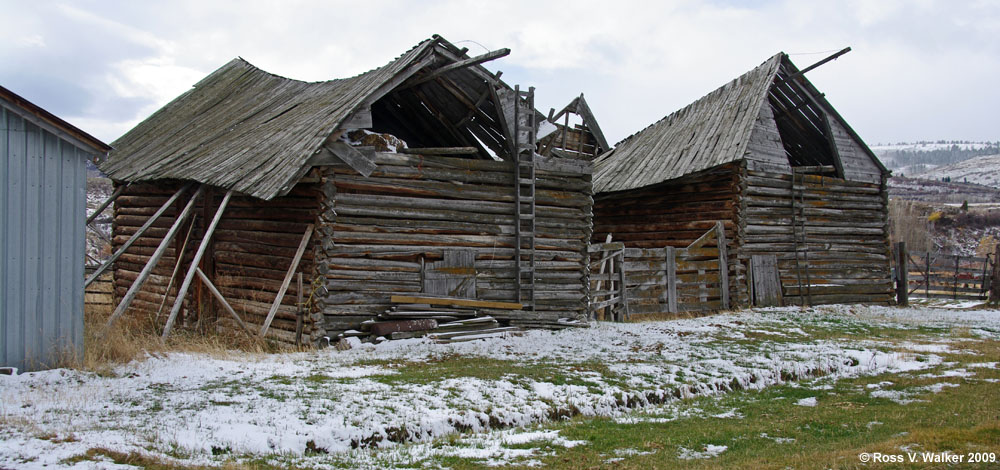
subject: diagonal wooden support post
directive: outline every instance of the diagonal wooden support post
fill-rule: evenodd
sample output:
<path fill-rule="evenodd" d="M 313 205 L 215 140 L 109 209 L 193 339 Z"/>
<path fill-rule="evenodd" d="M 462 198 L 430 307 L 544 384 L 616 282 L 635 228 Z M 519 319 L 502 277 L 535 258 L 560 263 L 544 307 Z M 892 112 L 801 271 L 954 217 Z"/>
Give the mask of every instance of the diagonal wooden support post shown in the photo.
<path fill-rule="evenodd" d="M 717 221 L 715 227 L 717 242 L 720 277 L 720 298 L 723 310 L 728 310 L 730 307 L 729 284 L 728 274 L 729 276 L 727 246 L 723 222 Z"/>
<path fill-rule="evenodd" d="M 211 242 L 211 238 L 231 198 L 233 191 L 229 190 L 225 195 L 210 224 L 207 228 L 202 240 L 182 283 L 175 298 L 174 304 L 168 317 L 161 339 L 165 341 L 169 337 L 170 331 L 183 303 L 183 300 L 195 276 L 195 271 L 198 267 L 200 261 Z"/>
<path fill-rule="evenodd" d="M 676 248 L 672 246 L 665 246 L 666 272 L 667 309 L 668 313 L 677 313 L 677 302 L 676 253 Z"/>
<path fill-rule="evenodd" d="M 157 322 L 162 311 L 169 296 L 169 292 L 179 271 L 182 264 L 187 245 L 190 240 L 197 218 L 197 213 L 189 226 L 186 235 L 179 252 L 175 253 L 175 266 L 173 270 L 164 294 L 155 316 L 155 322 Z"/>
<path fill-rule="evenodd" d="M 294 274 L 296 271 L 307 246 L 311 238 L 314 226 L 310 223 L 307 227 L 296 253 L 283 281 L 283 282 L 271 307 L 259 334 L 261 338 L 265 337 L 266 333 L 276 314 Z"/>
<path fill-rule="evenodd" d="M 195 271 L 200 280 L 204 283 L 209 290 L 223 306 L 226 311 L 230 313 L 239 325 L 241 327 L 254 338 L 254 331 L 248 326 L 244 322 L 216 287 L 200 268 L 196 267 Z"/>
<path fill-rule="evenodd" d="M 122 185 L 117 188 L 93 213 L 86 220 L 86 225 L 90 224 L 121 194 L 126 186 Z"/>
<path fill-rule="evenodd" d="M 88 286 L 95 280 L 109 267 L 130 247 L 138 240 L 141 236 L 180 196 L 184 192 L 193 184 L 189 183 L 181 188 L 168 199 L 147 221 L 144 225 L 129 238 L 121 248 L 117 251 L 88 278 L 84 283 L 84 287 Z"/>
<path fill-rule="evenodd" d="M 160 244 L 149 259 L 143 269 L 136 278 L 123 298 L 110 317 L 105 327 L 103 335 L 126 310 L 141 288 L 143 284 L 157 264 L 176 234 L 180 227 L 189 215 L 197 200 L 203 192 L 203 187 L 199 187 L 180 214 L 176 218 L 174 223 L 164 237 Z"/>

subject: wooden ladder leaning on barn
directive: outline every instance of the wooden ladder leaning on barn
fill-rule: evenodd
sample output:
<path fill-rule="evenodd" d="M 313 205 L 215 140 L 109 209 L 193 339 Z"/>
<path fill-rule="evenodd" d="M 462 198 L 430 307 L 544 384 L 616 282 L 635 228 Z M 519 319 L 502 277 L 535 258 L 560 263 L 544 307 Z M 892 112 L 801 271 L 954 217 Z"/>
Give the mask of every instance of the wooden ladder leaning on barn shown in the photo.
<path fill-rule="evenodd" d="M 806 233 L 805 196 L 806 189 L 804 172 L 793 167 L 791 196 L 792 208 L 792 235 L 795 254 L 796 273 L 798 286 L 797 291 L 801 306 L 811 305 L 811 284 L 808 253 L 809 249 Z M 805 296 L 803 293 L 802 272 L 804 267 L 805 275 Z M 800 205 L 796 208 L 796 193 L 799 198 Z M 804 263 L 800 262 L 800 250 Z"/>
<path fill-rule="evenodd" d="M 536 144 L 534 96 L 534 88 L 530 86 L 527 92 L 520 91 L 519 87 L 515 86 L 514 126 L 515 192 L 515 266 L 517 273 L 516 289 L 518 302 L 528 302 L 530 311 L 535 310 L 535 178 L 535 154 Z"/>

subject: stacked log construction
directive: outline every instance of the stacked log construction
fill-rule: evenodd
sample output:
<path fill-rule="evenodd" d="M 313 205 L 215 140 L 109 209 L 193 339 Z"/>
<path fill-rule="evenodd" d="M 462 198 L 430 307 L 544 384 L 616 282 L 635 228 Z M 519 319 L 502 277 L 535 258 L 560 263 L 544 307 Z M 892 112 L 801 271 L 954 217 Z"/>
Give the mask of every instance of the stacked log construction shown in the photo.
<path fill-rule="evenodd" d="M 242 196 L 234 196 L 225 210 L 201 264 L 201 268 L 248 325 L 262 326 L 308 224 L 314 222 L 319 195 L 317 185 L 300 183 L 285 196 L 268 201 Z M 162 325 L 195 252 L 203 237 L 207 220 L 212 218 L 221 201 L 223 191 L 208 191 L 196 205 L 193 217 L 184 224 L 125 314 L 153 320 Z M 118 249 L 181 185 L 177 183 L 156 183 L 129 184 L 115 203 L 114 248 Z M 145 265 L 193 191 L 188 191 L 129 248 L 115 264 L 115 304 L 119 302 Z M 224 330 L 240 330 L 229 317 L 218 313 L 221 309 L 201 282 L 195 279 L 185 299 L 188 324 L 201 320 L 205 326 L 216 323 Z M 293 282 L 284 296 L 267 335 L 285 342 L 295 342 L 297 286 Z M 314 274 L 312 249 L 307 249 L 298 270 L 304 273 L 307 299 Z M 177 260 L 176 253 L 184 248 L 183 262 L 171 281 Z M 304 330 L 307 335 L 311 332 L 311 317 L 306 314 Z M 184 247 L 189 228 L 191 236 Z M 165 306 L 161 308 L 166 293 Z"/>
<path fill-rule="evenodd" d="M 351 329 L 388 309 L 391 295 L 425 292 L 429 275 L 435 271 L 453 276 L 461 297 L 508 302 L 516 301 L 514 248 L 515 240 L 513 167 L 512 163 L 448 157 L 375 153 L 375 172 L 364 178 L 346 166 L 324 166 L 322 192 L 326 198 L 317 228 L 323 240 L 319 255 L 325 260 L 319 267 L 325 279 L 326 296 L 318 301 L 330 333 Z M 591 236 L 592 203 L 589 163 L 585 172 L 580 164 L 553 157 L 539 162 L 536 174 L 536 310 L 490 310 L 491 317 L 514 324 L 558 323 L 559 318 L 581 318 L 586 313 L 587 243 Z M 439 267 L 449 252 L 468 253 L 468 265 Z"/>
<path fill-rule="evenodd" d="M 603 242 L 610 232 L 614 241 L 622 241 L 628 249 L 653 249 L 667 247 L 684 248 L 715 227 L 716 222 L 722 221 L 726 237 L 730 296 L 734 303 L 747 304 L 747 297 L 745 264 L 737 255 L 735 247 L 739 215 L 739 165 L 735 163 L 717 167 L 677 180 L 641 190 L 602 194 L 595 200 L 594 242 Z M 627 269 L 640 269 L 639 277 L 652 275 L 663 270 L 662 250 L 646 253 L 627 249 L 626 265 Z M 653 303 L 662 304 L 660 293 L 644 279 L 629 285 L 646 284 L 645 293 L 639 296 L 649 298 L 639 309 L 639 313 L 653 313 Z M 717 310 L 719 295 L 715 294 L 716 302 L 684 304 L 694 310 Z M 706 270 L 695 262 L 711 260 L 700 256 L 690 260 L 692 272 L 683 272 L 684 276 Z M 703 249 L 718 248 L 713 239 Z M 678 265 L 678 275 L 683 273 Z"/>
<path fill-rule="evenodd" d="M 126 186 L 114 204 L 114 216 L 112 224 L 112 250 L 116 253 L 183 184 L 175 182 L 139 183 Z M 114 264 L 114 305 L 118 305 L 139 274 L 143 269 L 169 229 L 174 223 L 181 206 L 192 195 L 189 191 L 175 203 L 169 207 L 157 221 L 131 245 Z M 176 254 L 180 247 L 172 243 L 167 248 L 164 255 L 156 265 L 125 313 L 126 318 L 163 323 L 167 318 L 160 308 L 166 294 L 165 309 L 168 313 L 177 291 L 178 281 L 171 284 L 169 280 L 176 263 Z M 192 238 L 196 237 L 198 227 L 204 225 L 197 217 L 195 230 L 191 232 Z M 182 238 L 189 230 L 185 226 L 178 238 Z M 187 250 L 185 258 L 189 260 L 191 250 Z M 167 294 L 168 284 L 171 288 Z"/>
<path fill-rule="evenodd" d="M 95 281 L 85 288 L 85 313 L 103 318 L 110 314 L 114 307 L 114 288 L 113 273 L 108 270 Z M 91 270 L 88 266 L 87 270 L 88 276 Z"/>
<path fill-rule="evenodd" d="M 888 202 L 885 184 L 872 184 L 816 175 L 797 175 L 793 192 L 793 175 L 744 170 L 741 184 L 745 189 L 741 204 L 744 208 L 740 223 L 740 238 L 739 257 L 745 264 L 753 254 L 776 255 L 786 305 L 800 305 L 803 296 L 811 298 L 811 304 L 844 303 L 890 303 L 893 295 L 890 268 L 891 251 L 888 241 Z"/>

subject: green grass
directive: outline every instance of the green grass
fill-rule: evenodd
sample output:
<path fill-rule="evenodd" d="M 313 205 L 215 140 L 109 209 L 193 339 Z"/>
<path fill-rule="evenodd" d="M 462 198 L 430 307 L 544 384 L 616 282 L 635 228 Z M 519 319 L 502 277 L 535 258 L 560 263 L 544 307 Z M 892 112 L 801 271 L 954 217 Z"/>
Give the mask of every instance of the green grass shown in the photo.
<path fill-rule="evenodd" d="M 975 354 L 947 354 L 944 360 L 959 363 L 919 372 L 915 375 L 890 374 L 837 381 L 832 389 L 818 390 L 811 387 L 824 379 L 754 391 L 737 392 L 718 398 L 702 398 L 677 404 L 675 411 L 694 410 L 694 416 L 663 423 L 641 421 L 652 414 L 636 413 L 637 422 L 599 418 L 577 418 L 547 428 L 559 430 L 562 437 L 572 440 L 586 440 L 588 444 L 571 448 L 551 447 L 552 455 L 536 457 L 549 468 L 654 468 L 661 469 L 684 468 L 826 469 L 885 468 L 936 468 L 924 463 L 861 464 L 858 457 L 861 452 L 892 454 L 901 454 L 900 446 L 909 446 L 918 452 L 995 452 L 1000 459 L 1000 386 L 981 379 L 1000 379 L 1000 371 L 993 369 L 972 369 L 978 374 L 968 380 L 956 377 L 930 378 L 922 375 L 960 367 L 964 364 L 1000 358 L 1000 343 L 984 341 L 956 344 L 955 348 Z M 960 387 L 946 388 L 936 394 L 925 390 L 914 394 L 914 398 L 927 401 L 902 405 L 889 399 L 871 397 L 868 385 L 886 381 L 894 382 L 886 390 L 910 390 L 940 382 L 960 383 Z M 680 460 L 677 456 L 680 448 L 699 450 L 708 444 L 729 446 L 727 450 L 717 457 L 701 460 Z M 456 469 L 487 468 L 475 460 L 449 457 L 435 462 Z M 742 418 L 712 418 L 712 414 L 735 408 Z M 795 405 L 800 398 L 817 397 L 817 407 L 807 407 Z M 644 455 L 616 455 L 616 449 L 631 449 L 651 453 Z M 977 464 L 963 463 L 961 469 L 996 468 L 997 464 Z M 779 443 L 775 438 L 795 440 Z M 609 462 L 613 457 L 624 460 Z"/>
<path fill-rule="evenodd" d="M 898 353 L 925 363 L 931 354 L 907 349 L 901 344 L 940 343 L 941 338 L 958 340 L 947 345 L 956 353 L 939 354 L 947 364 L 921 371 L 837 380 L 821 377 L 755 391 L 740 391 L 717 397 L 701 397 L 636 411 L 622 419 L 583 417 L 566 409 L 549 415 L 551 421 L 534 429 L 559 430 L 560 438 L 587 443 L 569 448 L 545 439 L 503 446 L 510 451 L 530 451 L 530 457 L 513 459 L 513 468 L 537 459 L 548 468 L 676 468 L 845 469 L 868 468 L 937 468 L 923 463 L 862 464 L 857 457 L 861 452 L 902 453 L 901 445 L 923 452 L 994 452 L 1000 454 L 1000 385 L 982 379 L 1000 379 L 1000 369 L 976 368 L 974 377 L 927 377 L 971 363 L 997 361 L 1000 356 L 1000 342 L 973 337 L 969 329 L 873 325 L 849 318 L 814 317 L 804 320 L 790 316 L 777 323 L 742 331 L 745 337 L 710 339 L 721 348 L 736 346 L 766 355 L 769 343 L 875 340 L 883 344 L 879 349 Z M 506 380 L 523 384 L 533 382 L 583 386 L 595 392 L 601 382 L 628 388 L 604 361 L 569 362 L 550 361 L 524 362 L 445 355 L 429 361 L 371 361 L 353 364 L 384 367 L 389 373 L 356 378 L 334 378 L 318 371 L 303 377 L 275 375 L 266 380 L 281 387 L 256 390 L 262 397 L 284 402 L 305 394 L 325 394 L 330 383 L 367 379 L 392 386 L 434 386 L 450 379 Z M 384 449 L 360 450 L 361 454 L 326 454 L 314 445 L 303 457 L 281 455 L 259 456 L 235 455 L 228 449 L 212 450 L 222 469 L 310 468 L 314 465 L 354 469 L 358 455 L 380 467 L 473 469 L 489 467 L 479 459 L 454 456 L 462 449 L 481 447 L 487 437 L 453 433 L 428 444 L 410 444 Z M 178 466 L 161 459 L 92 448 L 81 460 L 111 460 L 147 468 L 167 469 L 202 468 Z M 727 446 L 727 450 L 709 459 L 683 460 L 677 458 L 681 448 L 698 451 L 709 445 Z M 204 386 L 234 395 L 254 389 L 254 384 L 243 379 Z M 902 405 L 889 398 L 872 397 L 870 384 L 882 390 L 904 393 L 905 398 L 923 401 Z M 681 363 L 676 383 L 696 383 L 706 378 L 686 374 Z M 925 387 L 946 382 L 961 384 L 934 394 Z M 963 464 L 962 469 L 997 468 L 998 463 Z M 798 406 L 797 400 L 816 397 L 816 407 Z M 416 446 L 428 446 L 442 454 L 429 457 Z M 808 334 L 785 332 L 781 328 L 799 328 Z M 737 417 L 712 417 L 735 410 Z M 159 402 L 150 402 L 150 409 L 164 406 Z"/>

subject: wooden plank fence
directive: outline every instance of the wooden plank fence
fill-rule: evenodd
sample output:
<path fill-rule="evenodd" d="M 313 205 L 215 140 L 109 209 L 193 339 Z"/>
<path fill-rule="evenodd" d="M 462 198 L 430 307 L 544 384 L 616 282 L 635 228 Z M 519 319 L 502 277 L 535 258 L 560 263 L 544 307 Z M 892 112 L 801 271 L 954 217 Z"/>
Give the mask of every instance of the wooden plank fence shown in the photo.
<path fill-rule="evenodd" d="M 622 242 L 591 245 L 591 319 L 624 321 L 634 314 L 675 313 L 690 311 L 708 311 L 729 309 L 730 304 L 728 271 L 725 236 L 721 222 L 685 248 L 626 248 Z"/>
<path fill-rule="evenodd" d="M 907 251 L 904 244 L 898 243 L 894 246 L 894 276 L 898 286 L 906 285 L 907 289 L 897 289 L 897 303 L 905 305 L 910 297 L 959 299 L 970 300 L 985 300 L 989 297 L 997 254 L 989 254 L 985 257 L 966 256 L 958 254 L 949 254 L 937 252 Z"/>

